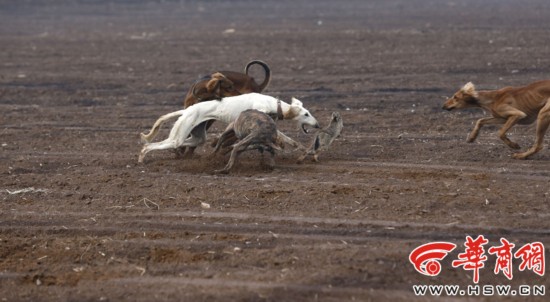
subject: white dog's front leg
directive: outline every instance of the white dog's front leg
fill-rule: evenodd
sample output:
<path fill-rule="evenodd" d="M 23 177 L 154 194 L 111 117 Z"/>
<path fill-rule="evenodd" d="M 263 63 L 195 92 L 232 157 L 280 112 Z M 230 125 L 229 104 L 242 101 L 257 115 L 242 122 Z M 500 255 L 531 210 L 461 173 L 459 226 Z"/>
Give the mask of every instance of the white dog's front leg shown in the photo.
<path fill-rule="evenodd" d="M 206 129 L 208 121 L 207 123 L 206 121 L 201 123 L 192 130 L 190 136 L 186 139 L 183 141 L 182 146 L 188 146 L 195 147 L 202 144 L 206 141 L 206 136 L 207 134 Z"/>
<path fill-rule="evenodd" d="M 201 137 L 198 137 L 192 136 L 188 138 L 179 145 L 177 146 L 186 147 L 195 147 L 200 145 L 204 143 L 205 139 Z"/>

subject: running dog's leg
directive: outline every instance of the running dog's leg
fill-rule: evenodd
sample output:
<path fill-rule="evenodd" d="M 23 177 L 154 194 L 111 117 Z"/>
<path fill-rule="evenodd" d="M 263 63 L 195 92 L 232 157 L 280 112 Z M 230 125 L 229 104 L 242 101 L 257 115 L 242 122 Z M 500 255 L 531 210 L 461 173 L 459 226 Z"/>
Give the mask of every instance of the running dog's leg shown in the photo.
<path fill-rule="evenodd" d="M 176 122 L 172 128 L 168 138 L 163 141 L 159 142 L 146 144 L 141 151 L 138 161 L 141 163 L 147 153 L 154 150 L 158 150 L 173 149 L 183 145 L 185 138 L 187 138 L 191 130 L 190 125 L 192 122 L 192 120 L 187 118 L 183 114 Z"/>
<path fill-rule="evenodd" d="M 513 142 L 508 138 L 506 134 L 508 130 L 518 122 L 518 121 L 526 116 L 523 112 L 520 112 L 521 114 L 510 116 L 505 123 L 498 133 L 502 141 L 512 149 L 518 149 L 520 148 L 519 144 Z"/>
<path fill-rule="evenodd" d="M 159 150 L 172 149 L 177 147 L 177 143 L 175 140 L 171 139 L 167 139 L 161 142 L 147 144 L 142 148 L 138 161 L 140 163 L 142 163 L 146 154 L 151 151 L 155 150 Z"/>
<path fill-rule="evenodd" d="M 176 148 L 176 154 L 178 158 L 190 158 L 192 157 L 197 146 L 201 145 L 206 141 L 207 131 L 209 127 L 213 122 L 212 120 L 203 122 L 194 128 L 193 129 L 189 138 L 184 141 L 184 146 Z"/>
<path fill-rule="evenodd" d="M 506 120 L 500 118 L 488 117 L 487 118 L 483 118 L 478 120 L 475 125 L 468 137 L 466 141 L 470 143 L 474 142 L 477 137 L 482 126 L 488 124 L 504 124 Z"/>
<path fill-rule="evenodd" d="M 234 122 L 230 123 L 226 129 L 219 138 L 217 142 L 214 150 L 211 155 L 215 154 L 223 147 L 227 144 L 227 140 L 235 136 L 233 128 L 233 123 Z"/>
<path fill-rule="evenodd" d="M 267 166 L 269 169 L 273 170 L 275 165 L 275 161 L 274 159 L 275 153 L 273 148 L 277 147 L 279 147 L 272 144 L 269 149 L 268 151 L 270 154 L 269 153 L 269 158 L 267 159 L 267 163 L 266 161 L 263 157 L 263 153 L 262 152 L 262 157 L 263 161 Z"/>
<path fill-rule="evenodd" d="M 233 150 L 232 150 L 230 158 L 227 164 L 224 169 L 215 171 L 217 173 L 227 174 L 234 164 L 238 155 L 242 152 L 246 150 L 249 144 L 253 141 L 255 137 L 255 133 L 251 133 L 253 134 L 250 134 L 233 146 Z"/>
<path fill-rule="evenodd" d="M 292 146 L 296 149 L 305 150 L 305 147 L 301 144 L 295 141 L 281 132 L 282 131 L 277 130 L 277 134 L 280 140 L 284 143 L 288 144 Z"/>
<path fill-rule="evenodd" d="M 512 157 L 518 159 L 524 159 L 538 152 L 543 148 L 543 144 L 544 136 L 548 129 L 550 125 L 550 98 L 546 104 L 541 110 L 538 115 L 537 120 L 536 137 L 534 145 L 528 150 L 526 152 L 513 154 Z"/>

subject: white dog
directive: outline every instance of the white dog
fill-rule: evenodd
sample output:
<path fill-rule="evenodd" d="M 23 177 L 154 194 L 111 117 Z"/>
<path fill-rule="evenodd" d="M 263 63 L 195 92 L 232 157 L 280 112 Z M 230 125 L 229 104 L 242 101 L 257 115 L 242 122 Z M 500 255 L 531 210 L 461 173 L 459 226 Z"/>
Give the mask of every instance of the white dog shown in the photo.
<path fill-rule="evenodd" d="M 203 122 L 209 120 L 218 120 L 227 123 L 233 122 L 243 110 L 254 109 L 271 115 L 276 114 L 280 116 L 284 119 L 297 121 L 303 131 L 307 133 L 305 124 L 319 129 L 318 121 L 303 106 L 302 102 L 292 97 L 291 105 L 286 103 L 273 97 L 256 93 L 251 93 L 242 95 L 198 103 L 185 109 L 174 112 L 161 116 L 155 123 L 149 134 L 141 134 L 142 140 L 146 143 L 141 152 L 138 161 L 142 163 L 146 154 L 153 150 L 157 150 L 172 149 L 184 146 L 197 146 L 205 141 L 206 133 L 206 129 L 193 130 L 194 128 Z M 168 138 L 163 141 L 154 143 L 150 142 L 157 134 L 160 127 L 165 121 L 178 116 L 180 116 L 172 128 Z M 277 132 L 285 142 L 295 142 L 280 132 Z"/>

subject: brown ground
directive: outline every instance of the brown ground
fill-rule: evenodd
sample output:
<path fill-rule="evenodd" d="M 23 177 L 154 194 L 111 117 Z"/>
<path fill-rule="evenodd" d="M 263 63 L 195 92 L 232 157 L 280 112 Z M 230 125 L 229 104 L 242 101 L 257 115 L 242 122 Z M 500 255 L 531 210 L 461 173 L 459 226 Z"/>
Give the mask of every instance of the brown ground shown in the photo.
<path fill-rule="evenodd" d="M 482 111 L 442 112 L 442 101 L 469 80 L 483 89 L 524 84 L 550 76 L 550 4 L 545 0 L 515 1 L 479 0 L 318 1 L 5 1 L 0 4 L 0 297 L 4 301 L 120 301 L 185 301 L 415 300 L 412 284 L 472 284 L 472 272 L 452 268 L 449 261 L 464 251 L 465 236 L 485 235 L 494 246 L 502 236 L 519 245 L 540 240 L 550 248 L 550 150 L 546 149 L 525 162 L 511 159 L 511 152 L 496 136 L 496 127 L 485 128 L 475 144 L 466 144 L 465 137 Z M 171 151 L 151 152 L 143 165 L 137 164 L 140 132 L 147 130 L 160 115 L 180 109 L 186 90 L 197 77 L 218 69 L 241 70 L 250 59 L 263 59 L 272 67 L 273 79 L 266 93 L 288 100 L 296 95 L 324 126 L 333 111 L 341 111 L 345 124 L 344 133 L 318 163 L 294 164 L 299 153 L 278 154 L 274 172 L 258 166 L 259 155 L 245 152 L 229 176 L 216 176 L 210 172 L 223 167 L 227 158 L 204 159 L 211 146 L 200 147 L 197 158 L 177 161 Z M 460 245 L 443 263 L 443 272 L 435 279 L 418 274 L 408 260 L 408 255 L 416 246 L 436 240 L 450 241 Z M 493 255 L 481 273 L 481 284 L 550 285 L 549 279 L 515 269 L 513 281 L 493 274 Z M 525 148 L 533 142 L 534 126 L 517 126 L 509 135 Z M 291 121 L 278 124 L 289 135 L 307 144 L 311 137 L 300 133 Z M 217 137 L 225 125 L 218 123 L 209 138 Z"/>

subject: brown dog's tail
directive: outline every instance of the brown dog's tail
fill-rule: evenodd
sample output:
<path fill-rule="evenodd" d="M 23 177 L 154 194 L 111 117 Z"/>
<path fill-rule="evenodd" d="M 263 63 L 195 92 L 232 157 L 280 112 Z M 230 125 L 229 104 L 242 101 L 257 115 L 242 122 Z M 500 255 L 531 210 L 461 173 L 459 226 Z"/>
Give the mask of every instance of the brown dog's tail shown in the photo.
<path fill-rule="evenodd" d="M 248 63 L 245 68 L 245 74 L 248 75 L 248 72 L 251 66 L 256 64 L 262 66 L 262 69 L 263 67 L 265 73 L 263 82 L 259 85 L 260 89 L 260 93 L 261 92 L 269 85 L 271 78 L 271 71 L 269 67 L 265 62 L 258 60 L 253 60 Z"/>

